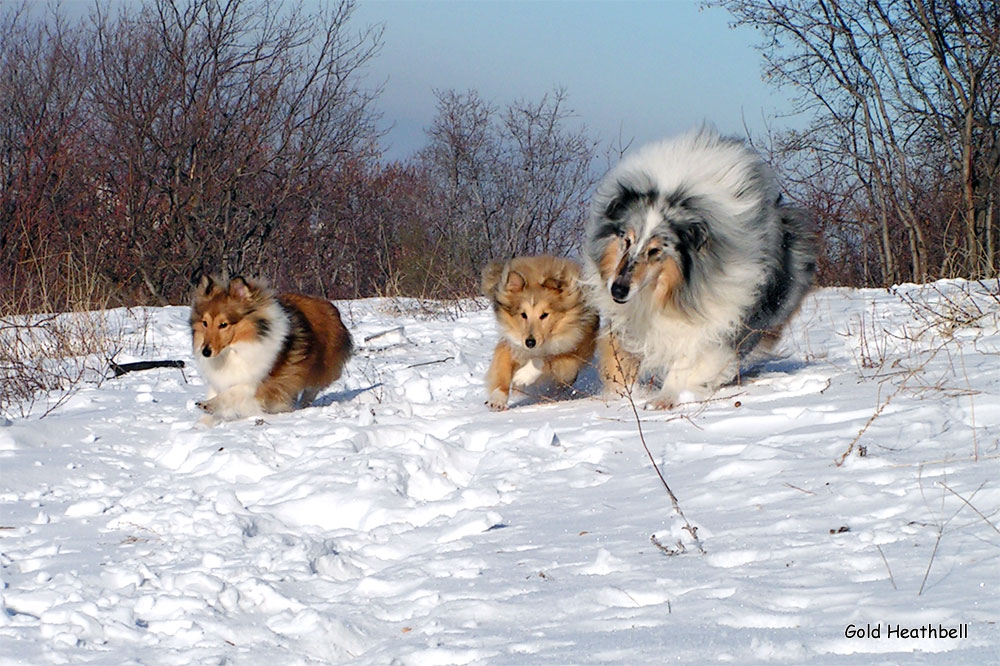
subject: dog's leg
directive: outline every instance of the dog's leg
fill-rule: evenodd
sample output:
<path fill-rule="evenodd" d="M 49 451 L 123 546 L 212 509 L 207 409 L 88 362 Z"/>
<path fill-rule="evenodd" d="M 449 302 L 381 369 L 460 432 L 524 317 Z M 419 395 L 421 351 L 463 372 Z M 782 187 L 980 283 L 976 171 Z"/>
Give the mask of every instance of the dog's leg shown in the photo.
<path fill-rule="evenodd" d="M 262 407 L 263 411 L 267 413 L 280 413 L 294 411 L 296 394 L 289 392 L 282 382 L 276 381 L 271 377 L 260 384 L 256 392 L 256 398 Z"/>
<path fill-rule="evenodd" d="M 661 393 L 649 404 L 655 409 L 670 409 L 680 401 L 683 393 L 688 392 L 693 400 L 701 400 L 709 397 L 723 384 L 731 380 L 735 375 L 738 368 L 738 356 L 733 350 L 725 348 L 699 349 L 696 358 L 679 358 L 665 376 Z"/>
<path fill-rule="evenodd" d="M 221 393 L 210 399 L 197 403 L 198 407 L 213 417 L 211 421 L 236 419 L 261 414 L 261 405 L 256 398 L 253 387 L 246 385 L 237 385 Z M 208 422 L 203 418 L 203 422 Z"/>
<path fill-rule="evenodd" d="M 320 389 L 314 388 L 305 388 L 303 391 L 298 401 L 299 408 L 304 408 L 310 406 L 316 398 L 320 391 Z"/>
<path fill-rule="evenodd" d="M 548 364 L 550 373 L 559 387 L 565 390 L 569 390 L 576 380 L 583 363 L 582 359 L 578 356 L 574 354 L 565 354 L 551 359 Z"/>
<path fill-rule="evenodd" d="M 595 321 L 593 326 L 573 352 L 556 357 L 549 364 L 549 371 L 559 385 L 567 390 L 571 389 L 584 365 L 591 364 L 597 342 L 597 325 Z"/>
<path fill-rule="evenodd" d="M 510 347 L 505 341 L 501 341 L 496 346 L 491 364 L 486 377 L 487 398 L 486 403 L 490 409 L 497 411 L 506 409 L 514 370 L 514 362 Z"/>
<path fill-rule="evenodd" d="M 721 386 L 731 381 L 736 377 L 739 367 L 739 359 L 736 351 L 728 347 L 720 347 L 703 352 L 696 360 L 692 368 L 689 378 L 690 390 L 702 397 L 708 397 Z"/>
<path fill-rule="evenodd" d="M 599 361 L 599 372 L 606 395 L 625 395 L 638 378 L 639 361 L 637 357 L 623 349 L 617 337 L 610 332 L 606 332 L 598 338 L 597 344 Z"/>

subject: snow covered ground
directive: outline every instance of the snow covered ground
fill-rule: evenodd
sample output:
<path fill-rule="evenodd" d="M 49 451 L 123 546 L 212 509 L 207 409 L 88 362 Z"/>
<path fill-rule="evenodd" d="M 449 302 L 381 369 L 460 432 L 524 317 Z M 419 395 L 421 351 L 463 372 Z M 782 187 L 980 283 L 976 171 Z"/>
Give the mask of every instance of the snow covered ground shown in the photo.
<path fill-rule="evenodd" d="M 814 293 L 788 330 L 776 358 L 712 399 L 664 413 L 639 409 L 645 439 L 704 547 L 702 555 L 675 512 L 643 449 L 629 402 L 601 398 L 591 372 L 578 383 L 579 394 L 558 400 L 523 398 L 505 413 L 488 412 L 481 384 L 496 335 L 491 313 L 472 303 L 430 314 L 405 301 L 367 300 L 339 304 L 360 348 L 343 379 L 305 411 L 205 428 L 194 426 L 204 386 L 191 362 L 186 307 L 112 313 L 133 329 L 134 354 L 117 359 L 183 358 L 189 367 L 138 372 L 83 387 L 43 419 L 44 400 L 29 415 L 0 425 L 0 664 L 395 664 L 913 663 L 1000 664 L 1000 289 L 996 283 L 945 282 L 893 291 L 828 289 Z M 928 625 L 963 637 L 916 638 L 899 635 Z M 851 625 L 880 635 L 847 636 Z M 365 343 L 366 336 L 403 327 Z"/>

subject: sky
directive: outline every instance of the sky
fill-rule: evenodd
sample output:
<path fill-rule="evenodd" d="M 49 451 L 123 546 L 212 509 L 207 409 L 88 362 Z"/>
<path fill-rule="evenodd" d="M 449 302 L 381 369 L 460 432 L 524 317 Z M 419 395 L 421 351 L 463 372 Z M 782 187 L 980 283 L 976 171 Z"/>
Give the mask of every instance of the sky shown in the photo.
<path fill-rule="evenodd" d="M 730 135 L 762 134 L 768 124 L 776 129 L 803 126 L 803 118 L 793 116 L 790 92 L 763 82 L 762 56 L 754 47 L 759 38 L 750 27 L 732 28 L 730 14 L 722 8 L 702 8 L 699 0 L 358 0 L 351 22 L 356 30 L 380 24 L 384 29 L 381 50 L 365 69 L 368 85 L 384 87 L 375 107 L 381 115 L 383 157 L 387 160 L 405 160 L 426 144 L 426 133 L 436 112 L 435 90 L 477 91 L 482 98 L 500 107 L 520 99 L 537 101 L 557 87 L 567 91 L 567 107 L 600 145 L 599 154 L 618 144 L 637 146 L 707 123 Z M 83 16 L 93 8 L 93 0 L 64 0 L 62 8 Z M 306 9 L 336 0 L 303 0 Z M 105 2 L 138 5 L 141 0 L 105 0 Z"/>
<path fill-rule="evenodd" d="M 568 106 L 603 147 L 632 140 L 635 147 L 707 122 L 728 134 L 762 133 L 767 123 L 778 129 L 796 125 L 788 93 L 762 81 L 762 57 L 754 47 L 758 36 L 750 28 L 731 28 L 729 12 L 718 8 L 702 9 L 699 2 L 683 0 L 635 1 L 439 1 L 359 0 L 353 19 L 357 27 L 384 24 L 383 48 L 367 70 L 368 81 L 385 85 L 377 106 L 382 115 L 384 157 L 390 160 L 405 159 L 426 144 L 426 132 L 435 114 L 435 90 L 475 91 L 498 107 L 519 99 L 537 100 L 557 86 L 566 89 Z"/>

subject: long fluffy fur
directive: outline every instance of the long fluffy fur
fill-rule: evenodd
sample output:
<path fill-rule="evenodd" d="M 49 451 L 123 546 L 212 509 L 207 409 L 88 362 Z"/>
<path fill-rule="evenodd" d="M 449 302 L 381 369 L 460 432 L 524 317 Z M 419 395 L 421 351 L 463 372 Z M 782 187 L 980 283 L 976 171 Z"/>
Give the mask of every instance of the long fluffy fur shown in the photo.
<path fill-rule="evenodd" d="M 210 424 L 219 419 L 236 419 L 264 413 L 283 412 L 311 404 L 318 392 L 338 379 L 352 351 L 352 341 L 336 307 L 328 301 L 293 293 L 274 295 L 263 283 L 238 277 L 226 283 L 206 276 L 201 279 L 192 299 L 191 318 L 193 352 L 201 373 L 209 385 L 209 397 L 198 405 L 207 413 L 202 422 Z"/>
<path fill-rule="evenodd" d="M 572 385 L 581 369 L 593 356 L 598 320 L 596 313 L 585 304 L 580 284 L 580 267 L 570 260 L 549 256 L 516 257 L 508 262 L 493 262 L 483 270 L 482 291 L 491 301 L 502 336 L 496 347 L 486 379 L 487 405 L 494 410 L 506 409 L 511 387 L 526 386 L 547 377 L 566 387 Z"/>
<path fill-rule="evenodd" d="M 756 152 L 739 139 L 723 137 L 711 129 L 703 129 L 644 147 L 614 167 L 598 185 L 586 231 L 585 276 L 591 300 L 607 325 L 599 344 L 603 377 L 611 389 L 645 372 L 662 377 L 661 407 L 673 404 L 683 390 L 705 396 L 737 375 L 741 359 L 775 338 L 811 286 L 816 267 L 816 244 L 805 213 L 782 204 L 777 178 Z"/>

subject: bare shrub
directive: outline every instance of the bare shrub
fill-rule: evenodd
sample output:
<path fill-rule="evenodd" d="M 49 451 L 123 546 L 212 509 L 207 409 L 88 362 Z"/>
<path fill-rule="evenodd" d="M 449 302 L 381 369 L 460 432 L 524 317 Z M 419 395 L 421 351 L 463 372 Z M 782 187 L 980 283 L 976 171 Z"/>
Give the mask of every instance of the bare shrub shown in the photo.
<path fill-rule="evenodd" d="M 126 317 L 136 322 L 136 331 L 127 331 L 125 312 L 107 310 L 113 295 L 88 266 L 67 252 L 58 257 L 65 267 L 56 289 L 47 283 L 45 270 L 35 265 L 21 266 L 21 270 L 34 271 L 38 292 L 50 300 L 32 300 L 33 306 L 38 312 L 26 315 L 23 297 L 12 294 L 0 301 L 0 415 L 24 417 L 33 413 L 43 417 L 52 412 L 86 384 L 99 385 L 108 375 L 108 367 L 116 355 L 128 349 L 145 352 L 147 320 L 143 315 L 129 312 Z"/>
<path fill-rule="evenodd" d="M 275 287 L 342 298 L 372 295 L 456 298 L 475 295 L 480 267 L 489 260 L 526 253 L 573 251 L 593 180 L 590 169 L 596 144 L 573 120 L 562 91 L 496 108 L 473 94 L 442 93 L 427 149 L 407 164 L 379 164 L 374 100 L 380 89 L 365 84 L 365 67 L 381 46 L 381 27 L 352 28 L 353 0 L 295 4 L 276 0 L 145 0 L 140 3 L 95 3 L 88 18 L 70 21 L 56 3 L 42 10 L 28 2 L 0 7 L 0 264 L 0 288 L 19 296 L 17 312 L 43 312 L 56 303 L 80 300 L 64 290 L 80 287 L 77 279 L 65 274 L 64 256 L 88 266 L 88 277 L 113 305 L 183 302 L 196 271 L 266 276 Z"/>
<path fill-rule="evenodd" d="M 805 131 L 780 135 L 778 150 L 810 184 L 800 195 L 819 214 L 835 257 L 861 262 L 861 275 L 851 271 L 851 263 L 832 264 L 820 277 L 887 285 L 907 281 L 923 282 L 940 277 L 994 278 L 1000 269 L 1000 40 L 996 3 L 991 0 L 960 2 L 888 2 L 877 0 L 810 0 L 803 2 L 760 0 L 714 0 L 708 4 L 725 6 L 739 23 L 759 29 L 768 78 L 788 87 L 798 96 L 799 110 L 810 114 L 812 122 Z"/>
<path fill-rule="evenodd" d="M 996 281 L 962 282 L 953 286 L 937 284 L 931 284 L 916 292 L 910 291 L 894 290 L 897 296 L 908 305 L 913 316 L 924 325 L 917 333 L 921 336 L 929 331 L 934 331 L 939 335 L 947 339 L 953 337 L 957 331 L 972 329 L 995 329 L 1000 326 L 1000 282 Z"/>
<path fill-rule="evenodd" d="M 426 228 L 406 230 L 419 235 L 419 250 L 425 259 L 421 273 L 438 275 L 467 294 L 475 292 L 481 267 L 491 260 L 538 253 L 566 254 L 576 248 L 594 178 L 591 167 L 597 146 L 584 128 L 570 129 L 572 114 L 566 107 L 566 92 L 558 89 L 536 101 L 518 100 L 501 109 L 481 98 L 474 90 L 461 94 L 451 91 L 438 92 L 438 113 L 428 133 L 429 144 L 416 161 L 431 179 L 433 212 Z"/>
<path fill-rule="evenodd" d="M 64 299 L 61 257 L 68 252 L 91 267 L 91 276 L 109 287 L 116 304 L 183 301 L 195 270 L 280 276 L 283 259 L 335 248 L 351 257 L 352 245 L 341 242 L 353 227 L 339 225 L 357 168 L 377 158 L 374 100 L 379 87 L 366 87 L 361 70 L 380 48 L 381 28 L 371 27 L 356 31 L 349 26 L 354 0 L 338 0 L 316 7 L 271 0 L 147 0 L 142 3 L 96 3 L 89 18 L 71 22 L 56 3 L 41 11 L 34 2 L 0 7 L 0 215 L 0 287 L 22 297 L 23 311 L 38 311 Z M 311 270 L 308 292 L 339 279 Z M 337 252 L 329 254 L 328 265 L 349 265 Z M 38 272 L 44 272 L 49 293 L 38 292 Z"/>
<path fill-rule="evenodd" d="M 99 14 L 94 18 L 94 78 L 89 100 L 98 117 L 91 134 L 99 155 L 106 195 L 113 208 L 103 220 L 102 231 L 124 250 L 122 265 L 130 266 L 150 295 L 162 304 L 183 296 L 196 269 L 231 273 L 266 274 L 286 251 L 309 247 L 289 248 L 284 241 L 330 220 L 319 217 L 323 198 L 347 160 L 374 156 L 375 117 L 369 105 L 377 91 L 363 88 L 358 71 L 378 50 L 381 34 L 377 28 L 354 33 L 346 27 L 355 3 L 345 0 L 311 14 L 267 0 L 151 0 L 136 11 L 125 5 L 114 18 Z"/>
<path fill-rule="evenodd" d="M 67 271 L 68 257 L 93 266 L 101 250 L 100 243 L 90 242 L 83 222 L 100 203 L 87 162 L 90 152 L 84 133 L 87 117 L 84 98 L 90 69 L 81 53 L 83 37 L 79 27 L 70 27 L 57 12 L 37 17 L 24 5 L 0 13 L 0 138 L 0 293 L 5 294 L 5 308 L 17 307 L 19 312 L 38 311 L 45 304 L 72 299 L 66 289 L 82 287 Z M 96 271 L 90 271 L 89 278 L 100 279 Z"/>

